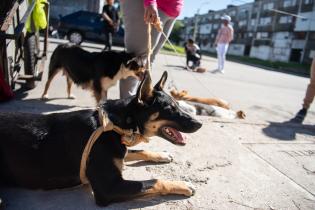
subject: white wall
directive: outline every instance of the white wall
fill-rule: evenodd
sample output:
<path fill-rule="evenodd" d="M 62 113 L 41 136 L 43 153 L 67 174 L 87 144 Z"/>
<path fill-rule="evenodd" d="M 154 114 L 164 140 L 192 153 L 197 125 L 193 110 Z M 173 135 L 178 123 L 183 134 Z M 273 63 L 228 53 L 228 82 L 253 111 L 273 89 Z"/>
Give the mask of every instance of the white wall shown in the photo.
<path fill-rule="evenodd" d="M 214 51 L 211 49 L 211 43 L 206 44 L 208 45 L 203 45 L 201 44 L 200 46 L 201 50 L 210 52 Z"/>
<path fill-rule="evenodd" d="M 230 44 L 228 51 L 228 54 L 240 56 L 243 56 L 244 54 L 245 49 L 245 45 L 243 44 Z"/>
<path fill-rule="evenodd" d="M 306 42 L 306 40 L 293 40 L 292 43 L 292 49 L 304 49 L 304 46 Z"/>
<path fill-rule="evenodd" d="M 273 48 L 272 53 L 271 60 L 276 61 L 282 61 L 286 62 L 289 61 L 290 57 L 292 41 L 292 37 L 293 37 L 292 33 L 288 32 L 276 32 L 278 33 L 274 33 L 272 39 L 273 44 Z"/>
<path fill-rule="evenodd" d="M 289 48 L 274 48 L 272 51 L 272 55 L 271 60 L 274 61 L 281 61 L 285 62 L 289 61 L 291 52 L 291 49 Z"/>
<path fill-rule="evenodd" d="M 212 29 L 212 24 L 203 24 L 199 26 L 200 28 L 199 29 L 199 33 L 202 34 L 210 34 Z"/>
<path fill-rule="evenodd" d="M 307 18 L 308 19 L 297 18 L 296 24 L 295 27 L 295 31 L 315 31 L 315 26 L 314 22 L 315 18 L 315 11 L 311 11 L 313 12 L 299 13 L 299 15 Z"/>
<path fill-rule="evenodd" d="M 264 45 L 256 47 L 254 46 L 251 48 L 250 57 L 256 58 L 264 60 L 269 60 L 270 56 L 270 55 L 272 48 L 268 46 L 262 46 Z"/>

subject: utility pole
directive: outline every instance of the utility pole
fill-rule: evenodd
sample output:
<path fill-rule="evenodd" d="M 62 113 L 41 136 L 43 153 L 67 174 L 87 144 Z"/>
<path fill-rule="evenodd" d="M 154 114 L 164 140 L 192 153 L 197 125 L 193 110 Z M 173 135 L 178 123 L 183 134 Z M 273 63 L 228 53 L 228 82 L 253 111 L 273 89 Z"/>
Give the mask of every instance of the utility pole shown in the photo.
<path fill-rule="evenodd" d="M 198 25 L 199 17 L 200 8 L 198 8 L 197 13 L 195 15 L 195 22 L 194 27 L 193 40 L 196 41 L 197 33 L 198 29 Z"/>
<path fill-rule="evenodd" d="M 199 14 L 200 10 L 202 6 L 210 3 L 210 1 L 206 1 L 206 2 L 201 3 L 198 9 L 197 10 L 196 14 L 195 15 L 195 22 L 194 27 L 193 40 L 196 41 L 198 30 Z"/>
<path fill-rule="evenodd" d="M 300 63 L 302 63 L 304 59 L 306 49 L 308 40 L 309 38 L 309 33 L 310 27 L 308 28 L 306 28 L 306 34 L 305 41 L 302 52 L 301 51 Z M 299 2 L 298 15 L 302 14 L 301 13 L 302 6 L 303 0 L 299 0 Z M 297 20 L 296 22 L 295 20 L 295 26 L 296 24 Z M 309 19 L 308 21 L 310 21 Z"/>

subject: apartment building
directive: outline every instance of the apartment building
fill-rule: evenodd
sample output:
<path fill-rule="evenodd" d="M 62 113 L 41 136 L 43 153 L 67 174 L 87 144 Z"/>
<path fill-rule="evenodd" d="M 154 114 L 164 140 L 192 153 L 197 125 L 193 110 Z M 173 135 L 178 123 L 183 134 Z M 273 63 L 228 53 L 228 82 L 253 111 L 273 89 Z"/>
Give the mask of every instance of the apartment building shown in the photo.
<path fill-rule="evenodd" d="M 216 52 L 213 45 L 218 31 L 221 26 L 221 22 L 220 17 L 226 14 L 231 16 L 235 34 L 234 39 L 229 48 L 228 54 L 243 56 L 244 55 L 265 60 L 280 61 L 289 61 L 310 63 L 311 57 L 315 56 L 315 0 L 256 0 L 251 3 L 247 3 L 239 6 L 230 5 L 225 9 L 217 11 L 210 10 L 208 13 L 189 18 L 184 19 L 185 26 L 182 36 L 185 39 L 193 37 L 194 31 L 196 28 L 196 39 L 203 51 Z"/>

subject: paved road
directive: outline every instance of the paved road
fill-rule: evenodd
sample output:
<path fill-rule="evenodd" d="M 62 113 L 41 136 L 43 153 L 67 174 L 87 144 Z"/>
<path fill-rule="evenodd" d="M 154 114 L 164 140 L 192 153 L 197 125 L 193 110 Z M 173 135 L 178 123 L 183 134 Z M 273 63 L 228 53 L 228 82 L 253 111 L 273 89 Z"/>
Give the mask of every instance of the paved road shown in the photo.
<path fill-rule="evenodd" d="M 231 103 L 234 110 L 243 109 L 247 115 L 247 120 L 228 120 L 206 117 L 199 117 L 205 123 L 200 131 L 189 136 L 189 143 L 184 147 L 177 147 L 159 138 L 153 138 L 152 142 L 138 147 L 158 151 L 167 151 L 173 154 L 175 160 L 169 164 L 132 163 L 126 167 L 124 177 L 132 179 L 142 179 L 159 178 L 191 181 L 197 188 L 196 195 L 188 199 L 178 196 L 169 196 L 128 202 L 111 205 L 106 209 L 258 209 L 315 209 L 315 105 L 312 106 L 304 125 L 296 125 L 285 122 L 300 108 L 307 84 L 309 79 L 261 69 L 232 62 L 227 62 L 225 75 L 208 73 L 201 74 L 189 72 L 182 69 L 184 58 L 166 55 L 159 55 L 153 71 L 153 77 L 156 82 L 164 70 L 169 71 L 169 87 L 188 90 L 192 95 L 208 97 L 220 97 Z M 90 107 L 95 105 L 91 94 L 78 88 L 74 88 L 75 100 L 65 99 L 66 93 L 66 85 L 65 78 L 57 76 L 53 82 L 49 94 L 52 99 L 46 102 L 38 100 L 43 90 L 43 82 L 39 83 L 36 89 L 26 92 L 18 92 L 17 99 L 8 103 L 0 104 L 0 111 L 20 111 L 40 113 L 61 112 Z M 99 209 L 95 205 L 91 196 L 81 188 L 75 188 L 48 192 L 11 189 L 2 190 L 1 195 L 8 203 L 8 209 Z M 214 70 L 216 66 L 216 59 L 206 57 L 202 64 L 210 70 Z M 109 98 L 117 98 L 119 88 L 115 87 L 110 90 Z M 90 45 L 89 50 L 100 50 L 102 46 Z M 52 44 L 49 51 L 52 51 L 56 45 Z"/>

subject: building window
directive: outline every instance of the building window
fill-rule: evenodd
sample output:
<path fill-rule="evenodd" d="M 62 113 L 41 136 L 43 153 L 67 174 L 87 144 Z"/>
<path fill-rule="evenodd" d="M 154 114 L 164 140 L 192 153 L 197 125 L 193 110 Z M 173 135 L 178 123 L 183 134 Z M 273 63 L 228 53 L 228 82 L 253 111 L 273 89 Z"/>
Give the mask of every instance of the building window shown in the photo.
<path fill-rule="evenodd" d="M 263 5 L 263 10 L 270 10 L 274 8 L 274 3 L 267 3 Z"/>
<path fill-rule="evenodd" d="M 221 18 L 220 17 L 220 14 L 215 14 L 214 18 L 217 19 Z"/>
<path fill-rule="evenodd" d="M 313 2 L 313 0 L 304 0 L 304 4 L 306 5 L 314 3 Z"/>
<path fill-rule="evenodd" d="M 251 19 L 251 25 L 252 27 L 256 26 L 256 19 Z"/>
<path fill-rule="evenodd" d="M 229 14 L 231 16 L 235 16 L 236 15 L 236 11 L 234 10 L 232 11 L 230 11 Z"/>
<path fill-rule="evenodd" d="M 213 29 L 218 29 L 219 25 L 220 24 L 213 24 Z"/>
<path fill-rule="evenodd" d="M 259 39 L 265 39 L 269 37 L 269 36 L 268 32 L 257 32 L 256 38 Z"/>
<path fill-rule="evenodd" d="M 296 32 L 293 34 L 294 38 L 294 39 L 298 39 L 302 40 L 306 38 L 306 32 Z"/>
<path fill-rule="evenodd" d="M 239 21 L 239 25 L 240 27 L 245 26 L 247 25 L 247 21 L 245 20 L 241 20 L 243 21 Z"/>
<path fill-rule="evenodd" d="M 260 20 L 259 24 L 263 26 L 265 26 L 271 24 L 271 17 L 263 17 L 265 18 L 260 18 Z"/>
<path fill-rule="evenodd" d="M 297 0 L 284 0 L 283 5 L 283 7 L 290 7 L 295 6 L 297 2 L 295 1 Z"/>
<path fill-rule="evenodd" d="M 281 18 L 280 16 L 279 23 L 282 24 L 292 23 L 292 16 L 282 16 Z"/>

